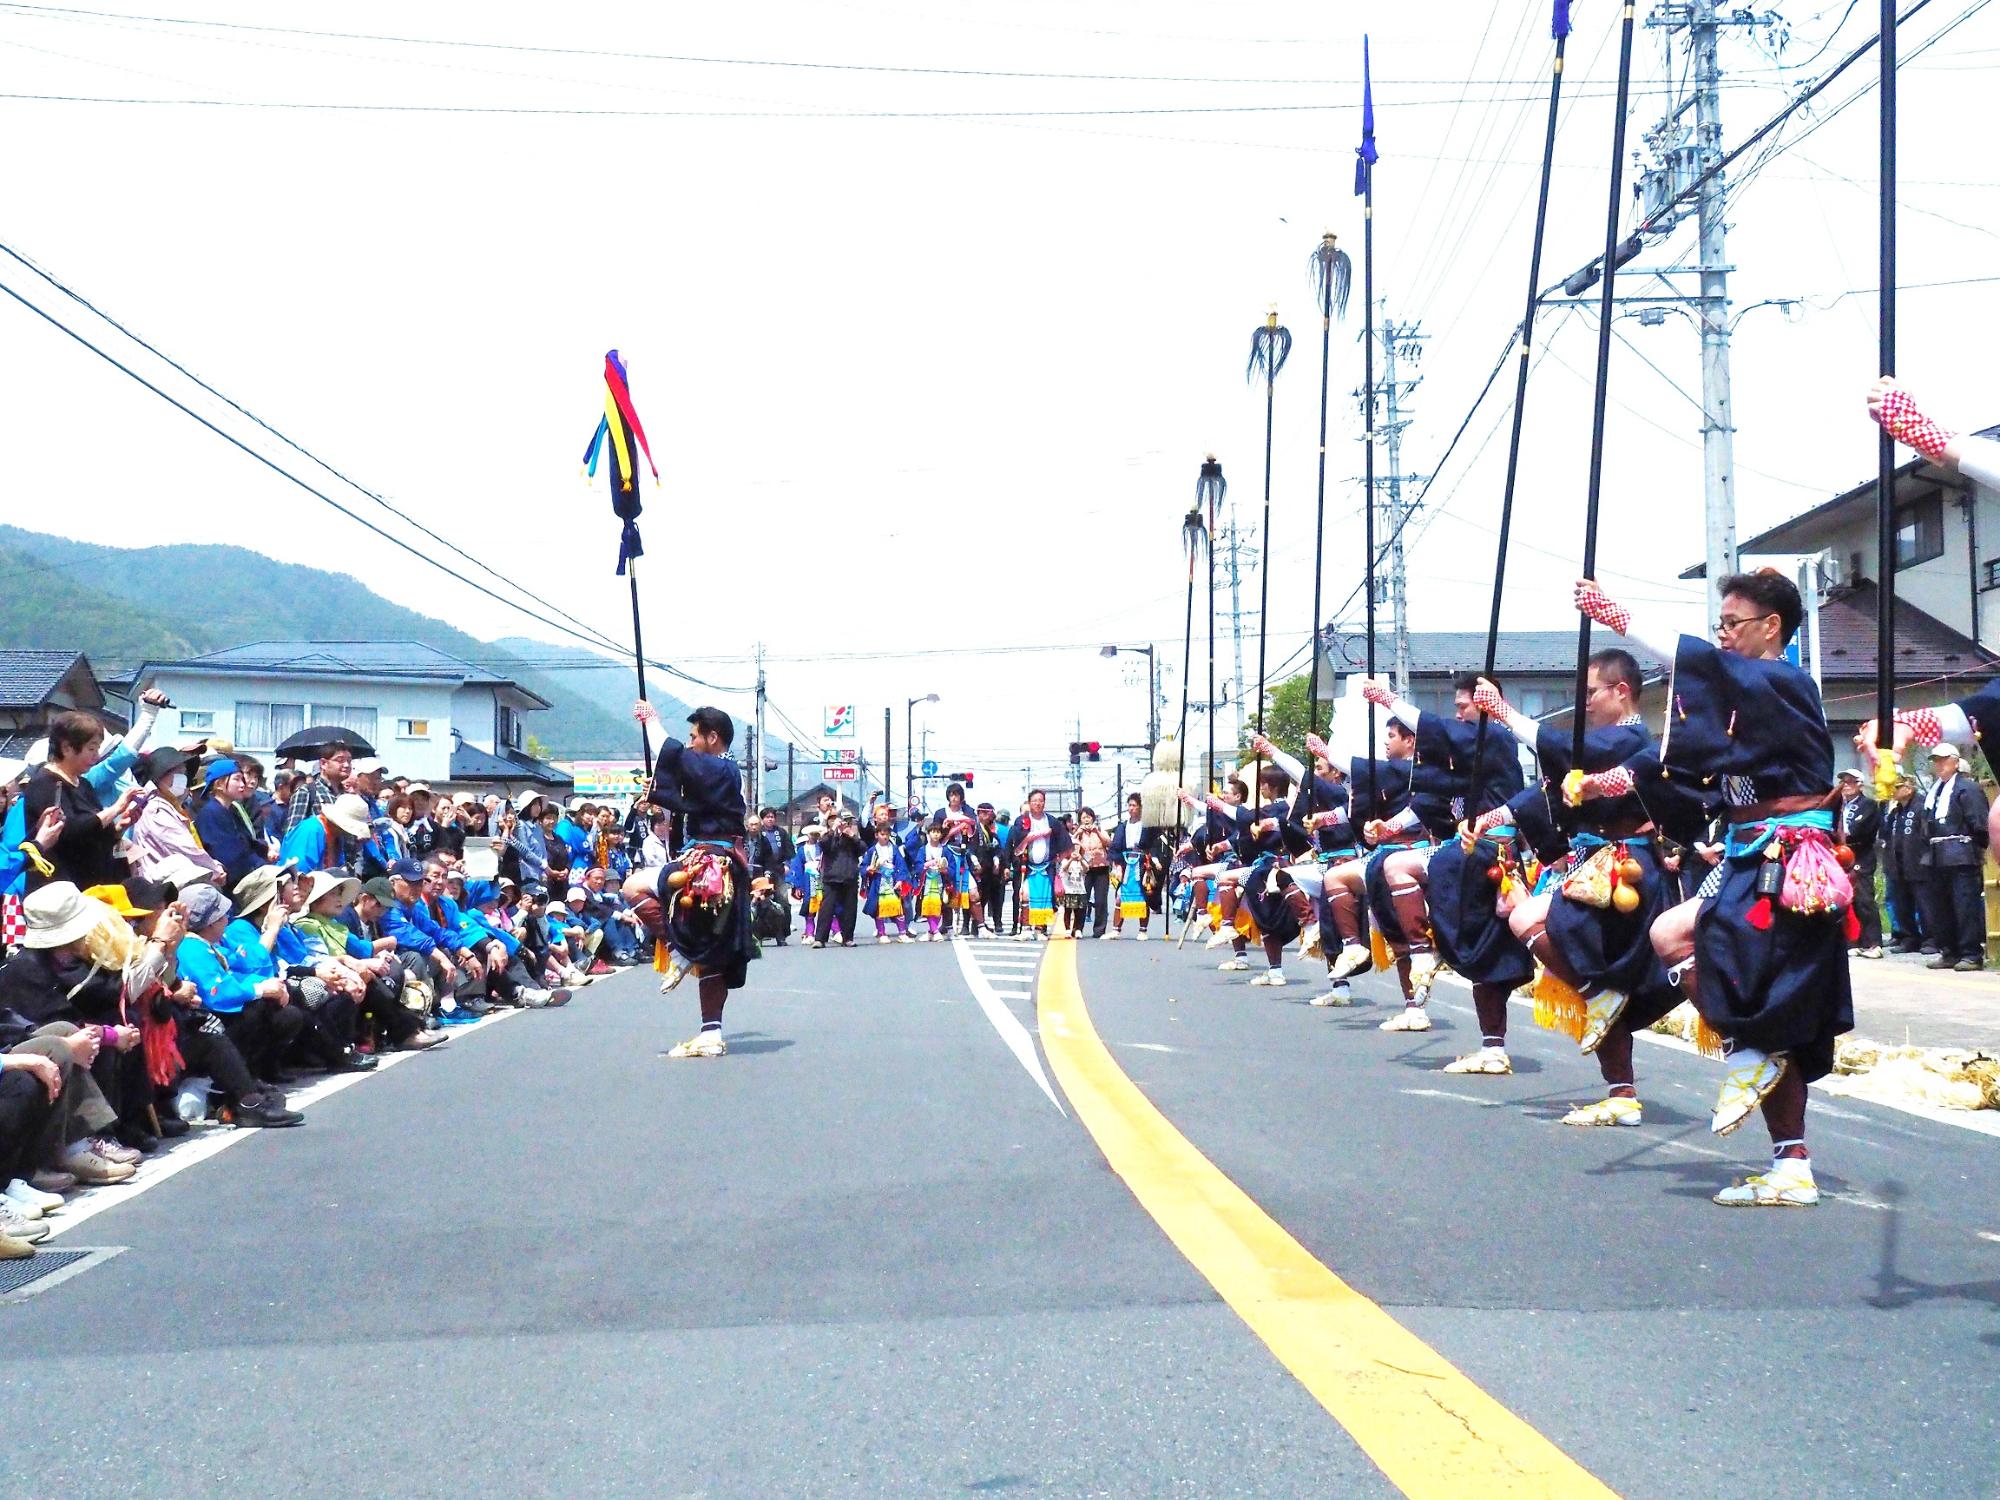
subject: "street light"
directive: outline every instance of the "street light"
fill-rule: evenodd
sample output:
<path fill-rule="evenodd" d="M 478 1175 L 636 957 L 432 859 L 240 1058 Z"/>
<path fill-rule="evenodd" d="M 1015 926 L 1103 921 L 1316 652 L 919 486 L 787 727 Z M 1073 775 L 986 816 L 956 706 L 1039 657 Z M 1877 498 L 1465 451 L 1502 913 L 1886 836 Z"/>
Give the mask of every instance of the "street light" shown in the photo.
<path fill-rule="evenodd" d="M 914 802 L 914 781 L 916 772 L 913 727 L 913 710 L 918 703 L 935 704 L 941 700 L 935 692 L 907 700 L 906 713 L 906 804 Z"/>
<path fill-rule="evenodd" d="M 1100 649 L 1100 656 L 1106 659 L 1113 659 L 1122 652 L 1145 655 L 1148 663 L 1148 753 L 1157 746 L 1159 735 L 1155 647 L 1151 645 L 1141 647 L 1107 644 Z"/>

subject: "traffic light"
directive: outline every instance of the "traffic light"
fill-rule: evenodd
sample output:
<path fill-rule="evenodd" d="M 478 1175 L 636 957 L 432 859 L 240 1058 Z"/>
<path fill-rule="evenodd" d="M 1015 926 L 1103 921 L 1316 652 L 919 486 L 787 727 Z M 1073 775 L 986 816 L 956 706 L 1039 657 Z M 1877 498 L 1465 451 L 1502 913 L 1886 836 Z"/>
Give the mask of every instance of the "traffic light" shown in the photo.
<path fill-rule="evenodd" d="M 1083 758 L 1096 763 L 1101 760 L 1101 742 L 1072 741 L 1069 745 L 1069 760 L 1074 764 Z"/>
<path fill-rule="evenodd" d="M 959 781 L 968 789 L 974 785 L 974 773 L 969 770 L 958 775 L 955 779 Z"/>
<path fill-rule="evenodd" d="M 1084 747 L 1089 761 L 1096 762 L 1101 760 L 1101 747 L 1100 742 L 1085 742 Z"/>

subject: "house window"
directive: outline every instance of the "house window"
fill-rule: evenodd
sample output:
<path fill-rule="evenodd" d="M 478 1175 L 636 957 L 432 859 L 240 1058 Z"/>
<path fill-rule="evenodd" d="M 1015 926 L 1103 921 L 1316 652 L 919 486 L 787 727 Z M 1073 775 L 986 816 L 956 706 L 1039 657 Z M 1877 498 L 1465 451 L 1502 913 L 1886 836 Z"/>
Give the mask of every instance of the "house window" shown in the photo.
<path fill-rule="evenodd" d="M 316 726 L 336 726 L 350 730 L 371 744 L 375 742 L 377 731 L 377 711 L 373 706 L 314 703 L 311 708 L 310 723 Z"/>
<path fill-rule="evenodd" d="M 503 748 L 519 748 L 521 741 L 521 733 L 519 719 L 514 709 L 502 704 L 499 708 L 498 735 L 498 745 Z"/>
<path fill-rule="evenodd" d="M 180 730 L 185 731 L 211 731 L 214 727 L 214 713 L 210 710 L 199 710 L 183 708 L 178 710 Z"/>
<path fill-rule="evenodd" d="M 1940 557 L 1944 550 L 1942 511 L 1942 496 L 1933 494 L 1897 510 L 1896 518 L 1896 565 L 1900 570 Z"/>
<path fill-rule="evenodd" d="M 2000 558 L 1986 560 L 1982 567 L 1982 575 L 1981 588 L 1987 590 L 2000 588 Z"/>
<path fill-rule="evenodd" d="M 239 701 L 235 704 L 233 741 L 239 747 L 272 748 L 305 727 L 305 705 L 297 703 L 251 702 Z"/>
<path fill-rule="evenodd" d="M 430 737 L 430 726 L 427 718 L 399 718 L 397 722 L 397 737 L 403 739 L 426 739 Z"/>

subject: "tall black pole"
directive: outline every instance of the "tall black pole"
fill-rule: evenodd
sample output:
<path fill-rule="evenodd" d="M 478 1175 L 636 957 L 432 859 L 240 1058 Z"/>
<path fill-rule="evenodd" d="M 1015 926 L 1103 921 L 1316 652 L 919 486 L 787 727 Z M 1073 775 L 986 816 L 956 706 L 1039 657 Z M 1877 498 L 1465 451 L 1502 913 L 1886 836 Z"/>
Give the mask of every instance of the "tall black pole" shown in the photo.
<path fill-rule="evenodd" d="M 1213 789 L 1215 761 L 1215 683 L 1216 643 L 1215 639 L 1216 583 L 1214 542 L 1216 518 L 1226 491 L 1226 483 L 1219 463 L 1211 453 L 1204 459 L 1197 491 L 1197 507 L 1205 507 L 1208 592 L 1207 760 L 1204 770 L 1203 786 L 1205 793 Z"/>
<path fill-rule="evenodd" d="M 884 714 L 884 759 L 882 769 L 883 797 L 885 802 L 893 807 L 892 758 L 892 710 L 885 705 Z"/>
<path fill-rule="evenodd" d="M 1175 741 L 1181 769 L 1180 785 L 1184 785 L 1188 750 L 1185 737 L 1189 710 L 1192 658 L 1192 617 L 1195 589 L 1196 548 L 1204 534 L 1199 490 L 1196 502 L 1184 517 L 1182 535 L 1187 555 L 1186 614 L 1184 628 L 1183 693 Z M 1185 807 L 1176 799 L 1176 835 L 1185 825 Z"/>
<path fill-rule="evenodd" d="M 1312 258 L 1314 280 L 1322 314 L 1322 376 L 1320 393 L 1310 650 L 1306 728 L 1309 735 L 1318 731 L 1324 543 L 1324 516 L 1327 456 L 1326 446 L 1330 373 L 1330 329 L 1337 299 L 1344 310 L 1350 269 L 1346 255 L 1337 249 L 1337 237 L 1327 231 Z M 1315 778 L 1309 773 L 1303 780 L 1299 795 L 1301 822 L 1311 814 Z"/>
<path fill-rule="evenodd" d="M 638 694 L 640 701 L 646 701 L 648 696 L 643 649 L 641 617 L 636 575 L 636 558 L 627 558 L 626 563 L 629 588 L 634 642 L 634 655 Z M 642 740 L 642 763 L 647 775 L 652 774 L 653 760 L 650 749 L 650 738 L 646 723 L 642 718 L 639 723 Z"/>
<path fill-rule="evenodd" d="M 1275 362 L 1266 368 L 1266 437 L 1264 471 L 1259 611 L 1258 680 L 1255 718 L 1257 733 L 1262 736 L 1264 730 L 1268 629 L 1268 603 L 1271 566 L 1270 553 L 1272 469 L 1275 383 L 1279 365 Z M 1273 308 L 1268 317 L 1266 328 L 1274 339 L 1278 328 L 1278 312 Z"/>
<path fill-rule="evenodd" d="M 1880 372 L 1884 377 L 1894 376 L 1896 361 L 1896 220 L 1897 18 L 1895 0 L 1881 0 L 1880 39 L 1880 249 L 1878 307 Z M 1877 635 L 1878 663 L 1876 705 L 1877 745 L 1884 750 L 1893 748 L 1895 671 L 1894 666 L 1894 613 L 1896 578 L 1894 479 L 1895 462 L 1894 441 L 1885 427 L 1879 434 L 1877 514 L 1879 569 Z"/>
<path fill-rule="evenodd" d="M 1568 27 L 1567 0 L 1556 0 L 1554 27 L 1555 47 L 1539 191 L 1524 315 L 1521 325 L 1517 386 L 1512 416 L 1483 673 L 1489 680 L 1495 673 L 1502 601 L 1531 362 L 1532 338 L 1539 301 L 1540 280 Z M 1482 779 L 1480 772 L 1488 720 L 1481 715 L 1465 800 L 1468 819 L 1476 819 L 1482 809 L 1476 805 Z"/>
<path fill-rule="evenodd" d="M 1625 0 L 1622 10 L 1619 67 L 1614 109 L 1614 125 L 1599 312 L 1598 342 L 1582 570 L 1583 577 L 1594 579 L 1608 398 L 1608 376 L 1613 330 L 1615 280 L 1621 211 L 1623 206 L 1623 174 L 1634 30 L 1634 0 Z M 1572 729 L 1572 765 L 1581 765 L 1585 727 L 1584 718 L 1592 623 L 1588 614 L 1580 615 L 1575 680 L 1575 706 Z"/>
<path fill-rule="evenodd" d="M 1366 590 L 1366 672 L 1371 681 L 1377 672 L 1376 637 L 1376 527 L 1374 342 L 1372 162 L 1364 157 L 1361 164 L 1364 202 L 1364 381 L 1363 385 Z M 1376 765 L 1377 747 L 1376 704 L 1369 699 L 1367 763 L 1369 771 L 1366 805 L 1372 814 L 1377 802 Z"/>

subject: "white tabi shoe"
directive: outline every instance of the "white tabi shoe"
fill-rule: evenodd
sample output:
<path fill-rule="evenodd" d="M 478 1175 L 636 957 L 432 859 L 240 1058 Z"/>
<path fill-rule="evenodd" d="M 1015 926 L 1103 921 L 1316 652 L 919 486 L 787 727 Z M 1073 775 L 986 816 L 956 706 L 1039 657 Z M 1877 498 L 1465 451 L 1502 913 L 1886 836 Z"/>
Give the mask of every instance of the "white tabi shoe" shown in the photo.
<path fill-rule="evenodd" d="M 1587 1001 L 1584 1028 L 1579 1039 L 1580 1052 L 1585 1055 L 1594 1054 L 1628 1004 L 1629 997 L 1623 993 L 1607 990 L 1590 997 Z"/>
<path fill-rule="evenodd" d="M 1314 1007 L 1322 1008 L 1343 1007 L 1351 1006 L 1353 1002 L 1349 986 L 1344 981 L 1334 983 L 1328 991 L 1312 997 L 1309 1003 Z"/>
<path fill-rule="evenodd" d="M 1442 1072 L 1453 1074 L 1512 1075 L 1511 1060 L 1504 1049 L 1488 1046 L 1446 1064 Z"/>
<path fill-rule="evenodd" d="M 900 945 L 907 945 L 912 944 L 915 940 L 909 934 L 903 933 L 897 937 L 896 942 Z"/>
<path fill-rule="evenodd" d="M 1301 932 L 1300 950 L 1303 957 L 1309 960 L 1323 960 L 1324 956 L 1320 926 L 1316 923 L 1307 925 Z"/>
<path fill-rule="evenodd" d="M 1148 941 L 1149 934 L 1142 928 L 1136 935 L 1135 941 L 1142 943 Z"/>
<path fill-rule="evenodd" d="M 694 1037 L 671 1048 L 665 1055 L 668 1059 L 718 1058 L 727 1054 L 726 1043 L 719 1029 L 704 1029 Z"/>
<path fill-rule="evenodd" d="M 1344 981 L 1370 967 L 1373 958 L 1368 947 L 1359 943 L 1349 942 L 1344 944 L 1340 953 L 1336 958 L 1330 968 L 1331 977 L 1337 981 Z"/>
<path fill-rule="evenodd" d="M 670 956 L 659 986 L 660 993 L 665 994 L 675 989 L 687 975 L 688 970 L 680 961 L 677 956 Z"/>
<path fill-rule="evenodd" d="M 1387 1032 L 1423 1032 L 1431 1029 L 1431 1022 L 1424 1007 L 1416 1004 L 1409 1004 L 1400 1012 L 1381 1023 L 1378 1029 Z"/>
<path fill-rule="evenodd" d="M 1268 969 L 1265 973 L 1257 976 L 1249 981 L 1252 986 L 1259 987 L 1284 987 L 1288 984 L 1288 980 L 1282 969 Z"/>
<path fill-rule="evenodd" d="M 1099 935 L 1099 940 L 1109 941 L 1118 939 L 1122 934 L 1117 930 L 1111 930 Z"/>
<path fill-rule="evenodd" d="M 1810 1160 L 1788 1158 L 1776 1161 L 1766 1173 L 1753 1175 L 1715 1194 L 1712 1201 L 1721 1206 L 1786 1207 L 1816 1206 L 1820 1199 Z"/>
<path fill-rule="evenodd" d="M 1232 955 L 1218 966 L 1218 972 L 1247 972 L 1251 966 L 1247 958 L 1242 955 Z"/>
<path fill-rule="evenodd" d="M 1640 1101 L 1631 1097 L 1613 1096 L 1586 1106 L 1577 1107 L 1562 1117 L 1560 1124 L 1581 1127 L 1636 1127 L 1643 1123 Z"/>
<path fill-rule="evenodd" d="M 1738 1047 L 1728 1056 L 1729 1070 L 1725 1077 L 1712 1115 L 1711 1130 L 1716 1135 L 1727 1135 L 1738 1128 L 1755 1113 L 1762 1102 L 1778 1084 L 1790 1063 L 1783 1055 L 1770 1055 L 1748 1048 Z"/>
<path fill-rule="evenodd" d="M 1207 940 L 1205 947 L 1211 949 L 1228 945 L 1239 935 L 1234 923 L 1227 923 L 1214 930 Z"/>

